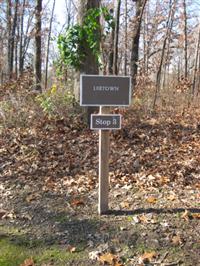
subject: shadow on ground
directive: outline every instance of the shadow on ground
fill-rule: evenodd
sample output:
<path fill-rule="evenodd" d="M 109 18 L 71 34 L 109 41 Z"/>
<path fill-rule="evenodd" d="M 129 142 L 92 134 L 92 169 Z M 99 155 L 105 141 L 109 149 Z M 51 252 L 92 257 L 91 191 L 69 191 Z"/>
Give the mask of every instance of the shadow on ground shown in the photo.
<path fill-rule="evenodd" d="M 110 215 L 120 216 L 125 215 L 129 215 L 146 214 L 151 214 L 149 213 L 156 214 L 174 214 L 181 213 L 187 211 L 190 213 L 200 213 L 200 209 L 198 208 L 146 208 L 148 209 L 140 208 L 142 209 L 128 210 L 110 210 L 105 213 L 105 214 Z"/>

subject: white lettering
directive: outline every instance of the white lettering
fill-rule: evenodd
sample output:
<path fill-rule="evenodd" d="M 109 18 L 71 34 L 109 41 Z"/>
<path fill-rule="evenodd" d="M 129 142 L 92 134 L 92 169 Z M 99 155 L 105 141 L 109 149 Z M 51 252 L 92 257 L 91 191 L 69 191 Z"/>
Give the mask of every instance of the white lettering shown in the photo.
<path fill-rule="evenodd" d="M 99 118 L 97 119 L 96 120 L 96 125 L 101 125 L 101 119 Z"/>
<path fill-rule="evenodd" d="M 93 86 L 93 91 L 103 91 L 101 92 L 107 91 L 105 92 L 109 91 L 111 92 L 115 92 L 119 91 L 119 87 L 115 86 L 108 86 L 110 87 L 106 86 Z"/>
<path fill-rule="evenodd" d="M 113 125 L 117 125 L 117 121 L 114 117 L 113 120 Z"/>

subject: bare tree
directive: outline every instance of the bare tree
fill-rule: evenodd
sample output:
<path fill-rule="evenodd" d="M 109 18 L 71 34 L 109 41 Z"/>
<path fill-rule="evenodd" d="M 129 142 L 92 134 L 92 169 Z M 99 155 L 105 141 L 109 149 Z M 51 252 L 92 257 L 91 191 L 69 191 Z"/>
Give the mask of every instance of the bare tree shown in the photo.
<path fill-rule="evenodd" d="M 132 33 L 132 38 L 131 57 L 131 70 L 132 82 L 133 88 L 136 84 L 136 78 L 138 66 L 139 52 L 139 45 L 140 35 L 141 25 L 144 9 L 147 2 L 147 0 L 134 0 L 135 3 L 136 1 L 136 11 L 134 21 L 134 27 Z"/>
<path fill-rule="evenodd" d="M 178 0 L 170 0 L 169 5 L 169 10 L 167 22 L 166 28 L 167 28 L 163 43 L 160 60 L 158 69 L 156 77 L 156 86 L 154 98 L 153 103 L 153 110 L 155 107 L 158 95 L 159 89 L 160 89 L 161 77 L 162 70 L 164 59 L 165 51 L 167 43 L 167 41 L 170 35 L 172 29 L 173 23 L 173 16 L 175 11 L 176 1 Z"/>
<path fill-rule="evenodd" d="M 41 35 L 42 17 L 42 0 L 38 0 L 36 1 L 35 14 L 36 23 L 35 26 L 35 80 L 36 84 L 35 86 L 36 90 L 40 91 L 42 90 L 41 85 L 42 77 L 41 68 L 42 64 L 41 53 Z"/>
<path fill-rule="evenodd" d="M 47 85 L 48 73 L 48 69 L 49 57 L 49 53 L 50 43 L 51 35 L 52 25 L 54 13 L 55 8 L 55 4 L 56 0 L 54 0 L 53 3 L 51 16 L 50 21 L 49 30 L 47 44 L 46 62 L 45 75 L 45 89 L 47 89 Z"/>
<path fill-rule="evenodd" d="M 7 10 L 6 14 L 7 18 L 7 36 L 8 34 L 7 39 L 7 60 L 8 74 L 10 77 L 11 69 L 11 64 L 10 66 L 11 58 L 11 42 L 10 42 L 12 31 L 12 21 L 11 23 L 12 15 L 12 10 L 11 6 L 12 6 L 11 0 L 7 0 Z"/>
<path fill-rule="evenodd" d="M 198 68 L 198 63 L 200 52 L 200 27 L 199 25 L 199 30 L 198 35 L 196 48 L 195 55 L 194 70 L 193 75 L 192 90 L 192 95 L 194 98 L 195 92 L 196 82 L 197 78 Z M 200 73 L 199 74 L 200 76 Z"/>
<path fill-rule="evenodd" d="M 188 73 L 188 41 L 187 26 L 187 9 L 186 0 L 183 0 L 184 17 L 184 59 L 185 63 L 184 68 L 184 76 L 186 80 Z"/>
<path fill-rule="evenodd" d="M 124 74 L 126 77 L 127 73 L 127 66 L 128 60 L 127 56 L 128 42 L 128 4 L 127 0 L 125 0 L 125 12 L 124 16 L 125 20 L 125 31 L 124 46 Z"/>
<path fill-rule="evenodd" d="M 118 51 L 119 35 L 119 28 L 120 14 L 121 0 L 117 0 L 115 15 L 115 28 L 114 41 L 114 45 L 113 62 L 113 74 L 117 75 L 118 73 Z"/>

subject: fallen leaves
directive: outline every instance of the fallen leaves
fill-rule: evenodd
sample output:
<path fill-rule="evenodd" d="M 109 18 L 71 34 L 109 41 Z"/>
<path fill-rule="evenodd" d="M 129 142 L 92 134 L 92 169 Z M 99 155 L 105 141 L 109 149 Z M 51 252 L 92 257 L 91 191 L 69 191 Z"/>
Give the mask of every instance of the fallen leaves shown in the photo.
<path fill-rule="evenodd" d="M 187 210 L 185 210 L 185 211 L 181 216 L 181 218 L 187 221 L 191 220 L 192 219 L 200 219 L 200 213 L 193 213 Z"/>
<path fill-rule="evenodd" d="M 130 202 L 126 201 L 120 203 L 121 208 L 128 209 L 130 208 Z"/>
<path fill-rule="evenodd" d="M 191 214 L 192 218 L 196 219 L 200 219 L 200 213 L 193 213 Z"/>
<path fill-rule="evenodd" d="M 27 259 L 19 266 L 36 266 L 32 258 L 28 259 Z"/>
<path fill-rule="evenodd" d="M 0 219 L 9 219 L 13 220 L 16 219 L 16 215 L 13 210 L 9 211 L 3 210 L 5 209 L 1 209 L 0 212 Z"/>
<path fill-rule="evenodd" d="M 147 202 L 151 204 L 155 204 L 157 202 L 157 198 L 156 198 L 152 196 L 150 198 L 149 196 L 146 200 Z"/>
<path fill-rule="evenodd" d="M 105 265 L 120 266 L 124 266 L 120 261 L 119 255 L 118 257 L 117 255 L 110 253 L 104 253 L 102 254 L 101 252 L 97 251 L 93 251 L 89 253 L 89 258 L 92 260 L 96 260 L 100 262 L 101 264 Z"/>
<path fill-rule="evenodd" d="M 5 216 L 7 212 L 6 210 L 1 209 L 0 212 L 0 219 L 5 217 Z"/>
<path fill-rule="evenodd" d="M 184 241 L 183 240 L 180 235 L 175 235 L 172 237 L 172 241 L 173 245 L 177 246 L 182 245 Z"/>
<path fill-rule="evenodd" d="M 66 249 L 67 251 L 71 253 L 75 253 L 77 250 L 77 248 L 73 246 L 69 245 L 68 245 Z"/>
<path fill-rule="evenodd" d="M 152 214 L 151 213 L 149 214 L 144 214 L 133 216 L 131 224 L 132 222 L 133 226 L 135 224 L 141 223 L 148 224 L 156 224 L 157 222 L 157 221 L 156 217 Z"/>
<path fill-rule="evenodd" d="M 117 258 L 116 256 L 110 253 L 107 253 L 99 256 L 99 261 L 104 264 L 106 264 L 106 263 L 110 265 L 113 265 Z"/>
<path fill-rule="evenodd" d="M 31 194 L 26 197 L 26 201 L 29 203 L 33 201 L 38 200 L 40 197 L 41 199 L 41 194 L 37 193 L 33 193 Z"/>
<path fill-rule="evenodd" d="M 85 204 L 85 202 L 81 199 L 74 199 L 71 201 L 71 205 L 75 207 L 78 207 L 86 205 Z"/>
<path fill-rule="evenodd" d="M 151 252 L 146 252 L 141 256 L 139 257 L 138 261 L 141 265 L 143 263 L 145 264 L 149 264 L 153 259 L 157 257 L 157 253 L 153 251 Z"/>

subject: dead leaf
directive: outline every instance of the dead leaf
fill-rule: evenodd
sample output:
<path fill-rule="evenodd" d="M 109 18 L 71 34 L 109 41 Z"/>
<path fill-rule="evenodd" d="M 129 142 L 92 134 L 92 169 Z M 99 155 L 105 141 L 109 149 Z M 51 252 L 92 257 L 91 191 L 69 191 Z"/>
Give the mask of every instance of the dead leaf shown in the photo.
<path fill-rule="evenodd" d="M 0 219 L 5 217 L 5 216 L 7 212 L 8 211 L 6 211 L 2 209 L 0 211 Z"/>
<path fill-rule="evenodd" d="M 146 252 L 141 256 L 139 258 L 139 263 L 145 263 L 146 264 L 151 262 L 152 260 L 153 259 L 157 257 L 157 253 L 153 251 L 154 252 Z"/>
<path fill-rule="evenodd" d="M 148 219 L 145 215 L 141 215 L 137 218 L 139 218 L 140 222 L 144 223 L 148 223 Z"/>
<path fill-rule="evenodd" d="M 152 118 L 146 121 L 149 125 L 154 126 L 158 124 L 158 121 L 154 118 Z"/>
<path fill-rule="evenodd" d="M 169 177 L 165 176 L 161 176 L 158 182 L 159 182 L 160 185 L 164 185 L 170 182 L 170 181 Z"/>
<path fill-rule="evenodd" d="M 176 246 L 183 244 L 183 240 L 181 239 L 180 235 L 176 235 L 172 237 L 172 243 Z"/>
<path fill-rule="evenodd" d="M 67 251 L 71 253 L 73 253 L 77 251 L 76 248 L 76 247 L 69 245 L 67 247 Z"/>
<path fill-rule="evenodd" d="M 181 215 L 181 218 L 186 219 L 184 220 L 189 221 L 189 216 L 190 214 L 188 210 L 184 210 L 186 211 Z"/>
<path fill-rule="evenodd" d="M 99 251 L 93 251 L 89 253 L 89 258 L 92 260 L 98 260 L 100 255 Z"/>
<path fill-rule="evenodd" d="M 192 218 L 196 219 L 200 219 L 200 213 L 193 213 L 191 214 Z"/>
<path fill-rule="evenodd" d="M 71 205 L 76 207 L 80 206 L 84 206 L 85 204 L 83 200 L 79 199 L 75 199 L 71 201 Z"/>
<path fill-rule="evenodd" d="M 126 201 L 125 201 L 121 203 L 120 202 L 120 206 L 123 208 L 130 208 L 130 203 Z"/>
<path fill-rule="evenodd" d="M 36 200 L 41 197 L 40 194 L 36 193 L 32 193 L 34 194 L 31 194 L 26 197 L 26 201 L 29 203 L 32 201 Z"/>
<path fill-rule="evenodd" d="M 28 259 L 27 259 L 19 266 L 36 266 L 32 258 Z"/>
<path fill-rule="evenodd" d="M 154 204 L 157 202 L 157 198 L 153 197 L 149 197 L 145 200 L 149 203 Z"/>
<path fill-rule="evenodd" d="M 113 265 L 117 259 L 116 256 L 110 253 L 105 253 L 107 254 L 104 254 L 99 257 L 99 261 L 104 264 L 106 264 L 106 263 L 110 265 Z"/>
<path fill-rule="evenodd" d="M 0 218 L 3 219 L 9 219 L 13 220 L 16 219 L 16 216 L 13 210 L 9 212 L 7 212 L 3 210 L 1 210 L 0 214 Z"/>
<path fill-rule="evenodd" d="M 113 265 L 116 266 L 123 266 L 125 265 L 118 262 L 117 262 Z"/>
<path fill-rule="evenodd" d="M 174 201 L 176 198 L 177 197 L 173 194 L 170 195 L 166 198 L 171 201 Z"/>

